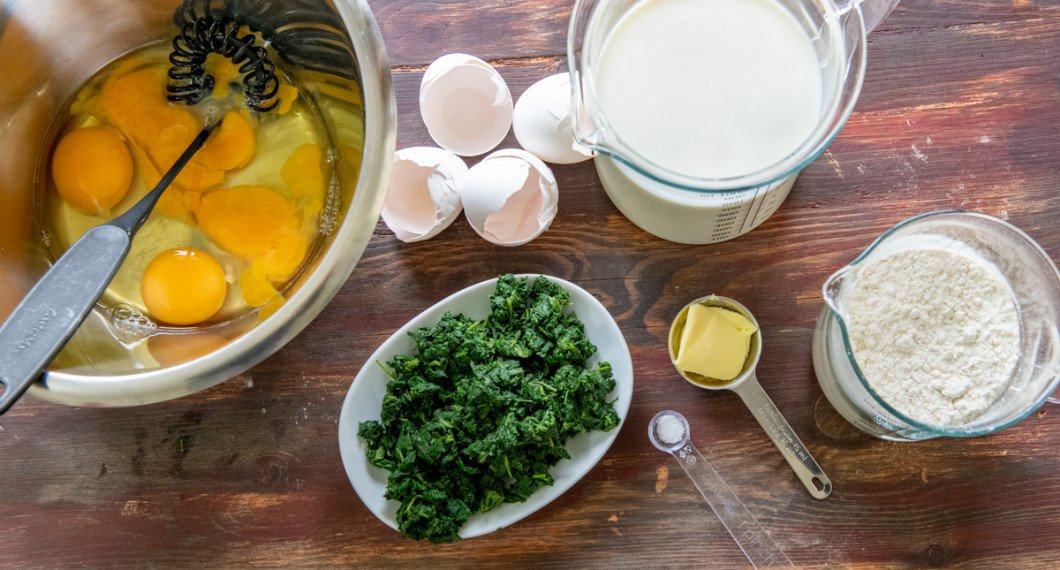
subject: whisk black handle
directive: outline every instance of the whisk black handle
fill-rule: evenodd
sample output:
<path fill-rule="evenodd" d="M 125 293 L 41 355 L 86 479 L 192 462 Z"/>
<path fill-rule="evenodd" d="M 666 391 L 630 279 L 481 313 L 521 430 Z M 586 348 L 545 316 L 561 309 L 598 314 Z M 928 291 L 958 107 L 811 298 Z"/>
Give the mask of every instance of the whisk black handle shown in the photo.
<path fill-rule="evenodd" d="M 129 251 L 131 236 L 122 229 L 109 225 L 103 225 L 91 229 L 69 249 L 31 290 L 11 314 L 0 329 L 0 382 L 5 390 L 0 396 L 0 413 L 6 411 L 31 385 L 74 333 L 102 294 Z"/>
<path fill-rule="evenodd" d="M 125 213 L 110 222 L 91 229 L 69 248 L 33 287 L 0 327 L 0 414 L 4 413 L 40 376 L 45 368 L 74 334 L 105 290 L 130 250 L 132 237 L 144 222 L 162 194 L 196 152 L 202 147 L 215 125 L 210 125 L 201 132 L 153 189 Z"/>

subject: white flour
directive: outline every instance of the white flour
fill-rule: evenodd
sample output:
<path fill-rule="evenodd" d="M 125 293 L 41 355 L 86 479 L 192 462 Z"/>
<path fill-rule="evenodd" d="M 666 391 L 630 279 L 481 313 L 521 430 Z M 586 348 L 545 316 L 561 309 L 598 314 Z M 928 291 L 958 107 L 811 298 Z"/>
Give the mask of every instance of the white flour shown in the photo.
<path fill-rule="evenodd" d="M 924 248 L 899 251 L 859 270 L 848 308 L 848 330 L 856 361 L 867 381 L 882 399 L 910 418 L 931 425 L 953 427 L 965 424 L 985 412 L 1006 388 L 1019 355 L 1019 317 L 1007 285 L 983 263 L 954 251 Z"/>

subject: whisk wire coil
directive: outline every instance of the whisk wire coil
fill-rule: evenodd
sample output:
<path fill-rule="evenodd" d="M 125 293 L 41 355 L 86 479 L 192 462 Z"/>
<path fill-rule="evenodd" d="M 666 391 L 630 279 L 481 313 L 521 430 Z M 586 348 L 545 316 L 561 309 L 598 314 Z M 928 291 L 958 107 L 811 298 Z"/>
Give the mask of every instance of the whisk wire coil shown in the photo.
<path fill-rule="evenodd" d="M 240 36 L 241 24 L 220 12 L 209 12 L 198 16 L 192 21 L 184 22 L 179 33 L 172 41 L 173 49 L 169 58 L 172 65 L 168 73 L 170 81 L 167 87 L 167 97 L 170 101 L 196 104 L 213 91 L 215 80 L 206 70 L 206 62 L 209 54 L 218 54 L 238 65 L 244 88 L 245 102 L 248 108 L 260 112 L 271 111 L 278 103 L 276 96 L 280 87 L 275 65 L 269 58 L 266 48 L 258 44 L 256 36 L 250 33 Z"/>

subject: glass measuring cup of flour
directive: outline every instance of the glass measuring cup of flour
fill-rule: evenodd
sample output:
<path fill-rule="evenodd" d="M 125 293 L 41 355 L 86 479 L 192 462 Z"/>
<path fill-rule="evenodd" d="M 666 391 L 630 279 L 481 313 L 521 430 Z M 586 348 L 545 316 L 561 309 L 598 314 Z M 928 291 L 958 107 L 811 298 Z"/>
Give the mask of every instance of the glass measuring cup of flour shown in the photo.
<path fill-rule="evenodd" d="M 613 32 L 644 0 L 579 0 L 575 3 L 568 39 L 568 63 L 572 79 L 575 136 L 579 143 L 597 152 L 595 163 L 605 191 L 621 212 L 640 228 L 667 240 L 692 244 L 714 243 L 731 239 L 752 230 L 775 212 L 788 195 L 800 170 L 822 153 L 843 127 L 859 95 L 866 67 L 866 36 L 899 1 L 893 0 L 758 0 L 778 5 L 791 16 L 812 46 L 807 73 L 820 73 L 821 92 L 817 123 L 807 120 L 809 135 L 780 159 L 754 170 L 715 177 L 693 175 L 660 163 L 658 154 L 649 158 L 645 145 L 632 145 L 627 135 L 615 131 L 613 120 L 604 111 L 601 94 L 608 88 L 598 77 L 604 51 Z M 680 144 L 700 144 L 706 137 L 682 137 Z M 644 113 L 663 112 L 659 109 L 644 109 Z M 680 109 L 667 109 L 666 113 L 678 113 Z M 682 68 L 674 68 L 674 75 L 682 73 Z M 628 105 L 636 106 L 638 101 L 628 101 Z M 728 80 L 719 76 L 718 84 Z"/>
<path fill-rule="evenodd" d="M 695 386 L 709 390 L 731 390 L 739 396 L 792 468 L 798 478 L 814 498 L 821 499 L 827 498 L 832 490 L 831 482 L 757 381 L 755 371 L 762 353 L 762 336 L 759 324 L 747 308 L 733 299 L 713 295 L 698 299 L 682 308 L 671 324 L 668 340 L 669 353 L 675 368 L 684 379 Z M 719 381 L 682 370 L 677 363 L 678 346 L 687 321 L 689 308 L 697 304 L 723 308 L 740 314 L 753 324 L 756 330 L 751 338 L 749 353 L 739 376 L 729 381 Z"/>
<path fill-rule="evenodd" d="M 942 437 L 967 437 L 988 434 L 1019 422 L 1043 404 L 1060 385 L 1060 274 L 1048 254 L 1024 232 L 1004 221 L 979 213 L 955 211 L 930 212 L 907 220 L 883 234 L 860 256 L 828 278 L 822 289 L 826 305 L 817 322 L 813 342 L 813 363 L 822 390 L 837 412 L 856 427 L 875 437 L 897 441 L 911 441 Z M 899 251 L 936 244 L 974 256 L 998 272 L 1010 289 L 1019 314 L 1020 354 L 1008 386 L 984 414 L 958 428 L 931 426 L 914 420 L 893 408 L 872 389 L 859 368 L 846 327 L 848 302 L 858 279 L 859 268 Z"/>

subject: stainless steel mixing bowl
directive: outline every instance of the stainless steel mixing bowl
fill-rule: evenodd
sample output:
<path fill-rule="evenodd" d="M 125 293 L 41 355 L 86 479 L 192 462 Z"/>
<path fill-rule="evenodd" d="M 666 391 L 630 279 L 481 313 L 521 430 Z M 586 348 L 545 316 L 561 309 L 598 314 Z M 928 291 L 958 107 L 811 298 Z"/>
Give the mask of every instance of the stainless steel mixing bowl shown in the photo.
<path fill-rule="evenodd" d="M 308 33 L 291 35 L 295 42 L 318 35 L 311 30 L 324 30 L 341 38 L 326 49 L 331 66 L 341 65 L 348 73 L 330 75 L 314 68 L 321 59 L 310 50 L 284 66 L 316 104 L 333 146 L 339 195 L 337 224 L 322 241 L 307 270 L 286 290 L 287 302 L 264 321 L 255 315 L 199 330 L 137 338 L 124 338 L 103 305 L 95 310 L 42 379 L 29 390 L 33 396 L 58 403 L 82 406 L 125 406 L 147 404 L 184 396 L 217 384 L 257 364 L 293 338 L 325 307 L 350 275 L 375 227 L 382 205 L 395 143 L 395 106 L 388 60 L 374 19 L 364 0 L 230 0 L 262 22 L 287 30 L 302 26 Z M 51 125 L 61 107 L 82 83 L 104 65 L 126 52 L 153 42 L 168 41 L 176 31 L 172 22 L 177 0 L 7 0 L 0 9 L 0 318 L 5 318 L 50 262 L 45 242 L 49 239 L 36 210 L 35 174 Z"/>

